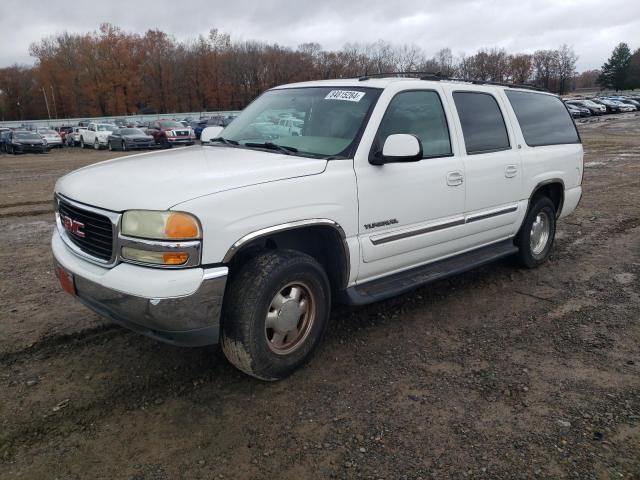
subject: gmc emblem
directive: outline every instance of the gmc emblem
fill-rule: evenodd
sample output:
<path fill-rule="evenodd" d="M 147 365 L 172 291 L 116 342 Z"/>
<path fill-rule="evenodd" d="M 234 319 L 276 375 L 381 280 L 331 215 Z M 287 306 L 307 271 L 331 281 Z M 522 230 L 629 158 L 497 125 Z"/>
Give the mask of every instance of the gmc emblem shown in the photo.
<path fill-rule="evenodd" d="M 68 216 L 64 215 L 66 216 L 62 216 L 63 225 L 66 230 L 72 234 L 81 238 L 85 238 L 85 234 L 82 229 L 85 227 L 84 223 L 74 220 Z"/>

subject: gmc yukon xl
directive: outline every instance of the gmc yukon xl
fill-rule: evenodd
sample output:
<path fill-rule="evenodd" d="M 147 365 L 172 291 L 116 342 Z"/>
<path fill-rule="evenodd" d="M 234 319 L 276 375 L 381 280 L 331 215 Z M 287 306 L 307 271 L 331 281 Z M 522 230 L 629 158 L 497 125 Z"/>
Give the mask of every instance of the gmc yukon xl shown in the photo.
<path fill-rule="evenodd" d="M 220 343 L 226 356 L 238 369 L 264 380 L 281 379 L 308 360 L 326 332 L 332 302 L 366 305 L 503 257 L 512 256 L 526 269 L 543 264 L 552 248 L 557 220 L 573 212 L 582 195 L 583 149 L 574 123 L 563 102 L 554 95 L 521 87 L 433 79 L 365 78 L 309 82 L 275 87 L 254 100 L 227 128 L 211 127 L 203 131 L 204 145 L 134 155 L 89 166 L 60 178 L 54 189 L 57 228 L 51 241 L 57 274 L 64 289 L 93 310 L 130 329 L 175 345 L 196 346 Z M 284 118 L 300 119 L 294 134 L 287 129 L 266 128 Z"/>

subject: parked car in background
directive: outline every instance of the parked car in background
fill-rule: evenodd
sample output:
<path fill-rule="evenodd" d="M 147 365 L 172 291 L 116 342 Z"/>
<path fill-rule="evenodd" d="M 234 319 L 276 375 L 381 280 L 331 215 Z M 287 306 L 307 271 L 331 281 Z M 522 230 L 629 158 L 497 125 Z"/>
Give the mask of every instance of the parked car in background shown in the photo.
<path fill-rule="evenodd" d="M 9 136 L 11 129 L 7 128 L 0 128 L 0 153 L 5 152 L 5 144 L 6 140 Z"/>
<path fill-rule="evenodd" d="M 92 123 L 88 120 L 81 120 L 83 121 L 79 121 L 78 124 L 79 127 L 88 127 L 89 123 Z"/>
<path fill-rule="evenodd" d="M 574 118 L 579 118 L 584 116 L 581 110 L 576 106 L 572 104 L 567 103 L 566 106 L 569 112 L 572 116 Z"/>
<path fill-rule="evenodd" d="M 9 133 L 6 145 L 6 151 L 13 154 L 33 152 L 34 153 L 46 153 L 48 149 L 47 143 L 38 133 L 24 130 L 16 130 Z"/>
<path fill-rule="evenodd" d="M 568 100 L 566 103 L 579 107 L 583 107 L 589 109 L 592 115 L 598 115 L 607 113 L 606 106 L 596 103 L 590 100 Z"/>
<path fill-rule="evenodd" d="M 607 99 L 618 102 L 624 106 L 625 105 L 631 106 L 635 107 L 635 111 L 639 110 L 638 109 L 638 106 L 640 106 L 640 102 L 635 101 L 631 99 L 624 97 L 616 96 L 612 96 L 614 97 L 607 97 Z"/>
<path fill-rule="evenodd" d="M 179 122 L 171 120 L 160 120 L 152 123 L 150 128 L 145 132 L 153 136 L 155 143 L 165 148 L 169 148 L 175 145 L 194 145 L 196 137 L 191 127 L 185 127 Z"/>
<path fill-rule="evenodd" d="M 49 148 L 63 148 L 63 142 L 58 132 L 52 129 L 44 128 L 36 128 L 36 133 L 40 135 L 47 143 Z"/>
<path fill-rule="evenodd" d="M 623 110 L 614 102 L 610 101 L 606 99 L 599 98 L 595 98 L 590 100 L 598 104 L 603 105 L 606 107 L 607 113 L 619 113 Z"/>
<path fill-rule="evenodd" d="M 115 130 L 109 135 L 107 145 L 109 150 L 120 150 L 124 151 L 128 150 L 137 149 L 149 148 L 155 145 L 155 141 L 153 136 L 146 134 L 143 130 L 135 128 L 121 128 Z"/>
<path fill-rule="evenodd" d="M 89 123 L 87 129 L 82 131 L 80 135 L 80 144 L 82 148 L 94 146 L 92 147 L 97 150 L 102 148 L 106 148 L 108 143 L 108 138 L 113 130 L 117 129 L 116 125 L 103 123 Z"/>
<path fill-rule="evenodd" d="M 72 132 L 74 127 L 70 126 L 61 126 L 59 127 L 55 127 L 54 130 L 59 134 L 64 144 L 65 142 L 66 134 Z"/>
<path fill-rule="evenodd" d="M 71 147 L 80 145 L 80 139 L 82 131 L 87 129 L 83 127 L 73 127 L 71 132 L 67 133 L 65 137 L 65 144 Z"/>

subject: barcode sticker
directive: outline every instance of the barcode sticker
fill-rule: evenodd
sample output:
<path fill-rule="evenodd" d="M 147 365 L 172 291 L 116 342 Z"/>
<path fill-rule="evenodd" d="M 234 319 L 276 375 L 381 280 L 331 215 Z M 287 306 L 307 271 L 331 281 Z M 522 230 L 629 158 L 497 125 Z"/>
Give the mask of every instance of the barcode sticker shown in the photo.
<path fill-rule="evenodd" d="M 364 96 L 365 92 L 356 91 L 340 90 L 332 90 L 326 95 L 325 100 L 338 100 L 355 102 L 359 102 Z"/>

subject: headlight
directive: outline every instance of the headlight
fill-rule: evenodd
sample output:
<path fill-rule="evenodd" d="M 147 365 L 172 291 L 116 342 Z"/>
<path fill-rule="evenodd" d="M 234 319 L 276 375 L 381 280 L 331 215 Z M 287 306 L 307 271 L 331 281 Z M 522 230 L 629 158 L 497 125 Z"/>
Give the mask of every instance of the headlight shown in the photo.
<path fill-rule="evenodd" d="M 129 236 L 153 239 L 166 240 L 188 240 L 199 239 L 201 236 L 201 230 L 198 220 L 193 216 L 187 213 L 181 212 L 137 210 L 125 211 L 122 218 L 121 229 L 122 234 Z"/>

